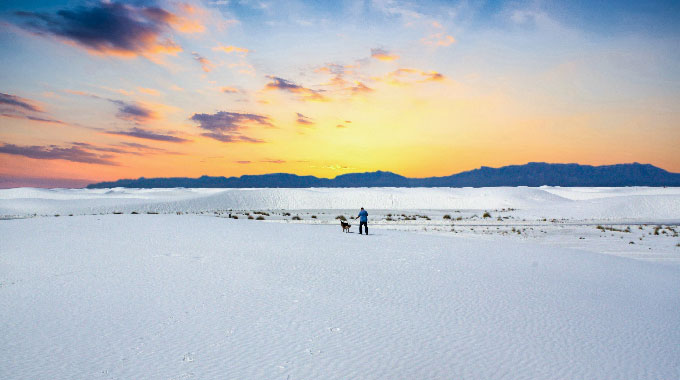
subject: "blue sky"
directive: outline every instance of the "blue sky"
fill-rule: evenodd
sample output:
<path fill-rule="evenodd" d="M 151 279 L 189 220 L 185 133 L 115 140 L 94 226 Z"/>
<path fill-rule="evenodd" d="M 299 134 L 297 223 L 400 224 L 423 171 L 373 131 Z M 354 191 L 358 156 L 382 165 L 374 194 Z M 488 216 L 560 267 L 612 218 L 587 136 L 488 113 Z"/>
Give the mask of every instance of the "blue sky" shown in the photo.
<path fill-rule="evenodd" d="M 679 6 L 677 2 L 521 1 L 517 2 L 381 1 L 159 1 L 5 1 L 1 3 L 0 65 L 0 176 L 95 180 L 142 176 L 240 175 L 281 171 L 330 177 L 351 171 L 388 170 L 411 176 L 444 175 L 485 165 L 492 166 L 538 161 L 602 164 L 641 161 L 678 172 L 680 73 Z"/>

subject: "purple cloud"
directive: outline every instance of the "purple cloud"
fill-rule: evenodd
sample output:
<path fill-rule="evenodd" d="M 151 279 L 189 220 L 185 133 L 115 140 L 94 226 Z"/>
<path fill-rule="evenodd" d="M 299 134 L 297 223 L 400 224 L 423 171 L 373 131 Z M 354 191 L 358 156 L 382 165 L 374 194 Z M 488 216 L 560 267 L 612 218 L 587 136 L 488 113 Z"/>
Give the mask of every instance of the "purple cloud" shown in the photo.
<path fill-rule="evenodd" d="M 3 143 L 0 147 L 0 153 L 22 156 L 35 159 L 53 160 L 57 159 L 83 163 L 94 164 L 109 165 L 114 166 L 119 165 L 110 159 L 114 157 L 109 154 L 99 154 L 91 152 L 79 146 L 61 147 L 56 145 L 42 146 L 21 146 Z"/>
<path fill-rule="evenodd" d="M 201 64 L 202 69 L 206 72 L 210 72 L 214 66 L 212 62 L 206 58 L 202 56 L 196 52 L 193 52 L 192 55 L 195 60 Z"/>
<path fill-rule="evenodd" d="M 269 117 L 262 115 L 247 113 L 241 113 L 222 111 L 212 114 L 195 114 L 191 116 L 191 120 L 198 123 L 200 128 L 207 130 L 208 132 L 202 135 L 208 137 L 224 142 L 241 142 L 260 143 L 265 141 L 242 135 L 240 131 L 245 128 L 254 124 L 267 127 L 274 127 Z"/>
<path fill-rule="evenodd" d="M 162 53 L 174 54 L 182 49 L 164 33 L 171 29 L 172 25 L 180 20 L 178 16 L 157 7 L 139 7 L 113 2 L 101 2 L 91 6 L 81 6 L 72 10 L 62 9 L 53 14 L 21 11 L 14 14 L 27 21 L 21 26 L 39 35 L 52 36 L 77 45 L 95 53 L 126 56 L 151 55 Z"/>
<path fill-rule="evenodd" d="M 65 124 L 65 123 L 59 120 L 45 118 L 28 115 L 23 114 L 19 113 L 15 114 L 7 113 L 1 113 L 0 116 L 9 118 L 22 119 L 46 123 L 59 124 Z"/>
<path fill-rule="evenodd" d="M 384 49 L 380 48 L 372 48 L 371 51 L 371 57 L 382 61 L 393 61 L 399 58 L 399 56 Z"/>
<path fill-rule="evenodd" d="M 118 112 L 117 117 L 124 120 L 133 121 L 140 124 L 149 122 L 150 121 L 158 119 L 158 115 L 154 111 L 147 108 L 137 103 L 126 102 L 118 100 L 108 100 L 118 106 Z"/>
<path fill-rule="evenodd" d="M 204 133 L 200 135 L 211 138 L 222 142 L 229 143 L 237 142 L 256 143 L 264 143 L 264 140 L 253 138 L 246 136 L 241 135 L 237 133 L 227 134 L 216 132 L 212 132 L 208 133 Z"/>
<path fill-rule="evenodd" d="M 274 76 L 266 76 L 272 81 L 265 85 L 265 89 L 274 90 L 278 90 L 293 93 L 298 95 L 298 99 L 304 101 L 327 101 L 328 99 L 321 94 L 322 90 L 315 90 L 301 86 L 282 78 Z"/>
<path fill-rule="evenodd" d="M 14 95 L 0 93 L 0 117 L 29 120 L 45 123 L 62 124 L 66 124 L 59 120 L 48 118 L 43 116 L 45 113 L 41 107 L 36 104 L 31 100 Z M 37 117 L 35 114 L 41 115 Z"/>
<path fill-rule="evenodd" d="M 300 113 L 296 113 L 297 117 L 297 123 L 303 125 L 307 126 L 311 126 L 315 124 L 310 118 Z"/>
<path fill-rule="evenodd" d="M 129 147 L 141 150 L 159 152 L 168 152 L 164 149 L 149 146 L 148 145 L 131 142 L 122 142 L 118 145 L 122 146 Z"/>
<path fill-rule="evenodd" d="M 352 93 L 354 94 L 365 93 L 369 93 L 374 91 L 373 89 L 358 81 L 356 85 L 349 88 Z"/>
<path fill-rule="evenodd" d="M 113 153 L 124 154 L 139 154 L 136 152 L 130 152 L 130 151 L 114 147 L 96 146 L 88 143 L 78 142 L 71 142 L 72 145 L 85 149 L 90 150 Z"/>
<path fill-rule="evenodd" d="M 251 143 L 264 143 L 265 141 L 260 139 L 254 138 L 247 136 L 242 135 L 238 135 L 237 137 L 236 135 L 237 141 Z"/>
<path fill-rule="evenodd" d="M 7 108 L 8 107 L 12 109 L 20 109 L 24 111 L 38 112 L 42 112 L 41 108 L 28 99 L 13 95 L 2 93 L 0 93 L 0 106 Z"/>
<path fill-rule="evenodd" d="M 159 141 L 178 143 L 182 143 L 189 142 L 189 140 L 171 135 L 157 133 L 146 130 L 136 127 L 135 127 L 130 130 L 126 131 L 107 131 L 106 134 L 126 136 L 144 139 Z"/>

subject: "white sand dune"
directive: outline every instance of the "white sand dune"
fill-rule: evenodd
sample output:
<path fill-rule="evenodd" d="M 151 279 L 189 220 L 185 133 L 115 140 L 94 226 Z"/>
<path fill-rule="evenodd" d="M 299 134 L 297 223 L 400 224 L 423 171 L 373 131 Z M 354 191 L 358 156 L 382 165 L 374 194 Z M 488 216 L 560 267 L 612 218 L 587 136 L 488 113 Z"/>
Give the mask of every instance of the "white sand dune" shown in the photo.
<path fill-rule="evenodd" d="M 7 379 L 577 379 L 678 379 L 680 373 L 680 267 L 671 266 L 530 243 L 487 241 L 378 230 L 375 235 L 342 234 L 336 226 L 278 224 L 195 215 L 99 215 L 0 221 L 0 378 Z M 212 195 L 202 193 L 186 202 L 206 200 Z M 445 199 L 448 193 L 444 190 L 430 193 Z M 212 196 L 247 193 L 229 190 Z M 541 191 L 532 188 L 531 193 L 543 198 Z"/>
<path fill-rule="evenodd" d="M 164 213 L 185 212 L 208 212 L 227 209 L 256 210 L 284 209 L 288 210 L 315 209 L 355 209 L 360 206 L 375 210 L 463 210 L 467 209 L 480 210 L 510 208 L 522 210 L 526 217 L 540 218 L 544 217 L 582 219 L 644 219 L 663 220 L 680 218 L 680 188 L 554 188 L 501 187 L 497 188 L 418 188 L 264 189 L 180 189 L 35 189 L 31 188 L 0 190 L 0 215 L 63 214 L 91 214 L 116 212 L 151 211 Z"/>

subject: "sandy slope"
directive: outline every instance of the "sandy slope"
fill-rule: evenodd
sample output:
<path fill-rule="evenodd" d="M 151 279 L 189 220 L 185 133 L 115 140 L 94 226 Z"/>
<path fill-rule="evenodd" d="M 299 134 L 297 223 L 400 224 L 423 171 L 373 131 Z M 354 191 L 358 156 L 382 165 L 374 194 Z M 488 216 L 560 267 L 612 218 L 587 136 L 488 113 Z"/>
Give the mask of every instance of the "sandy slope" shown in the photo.
<path fill-rule="evenodd" d="M 485 241 L 378 230 L 374 236 L 341 233 L 336 226 L 279 224 L 189 215 L 102 215 L 0 221 L 0 379 L 17 379 L 573 379 L 676 379 L 680 377 L 680 268 L 528 243 Z"/>

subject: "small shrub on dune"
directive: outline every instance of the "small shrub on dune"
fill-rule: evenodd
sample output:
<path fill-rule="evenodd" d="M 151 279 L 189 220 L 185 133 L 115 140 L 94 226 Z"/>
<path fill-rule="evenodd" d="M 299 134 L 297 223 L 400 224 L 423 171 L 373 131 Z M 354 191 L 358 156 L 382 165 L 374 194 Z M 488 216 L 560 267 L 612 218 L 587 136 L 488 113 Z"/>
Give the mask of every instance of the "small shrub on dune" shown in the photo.
<path fill-rule="evenodd" d="M 345 221 L 347 220 L 345 216 L 343 215 L 339 215 L 334 218 L 337 220 Z"/>
<path fill-rule="evenodd" d="M 311 218 L 313 219 L 317 219 L 317 216 L 316 215 L 312 215 Z"/>
<path fill-rule="evenodd" d="M 297 215 L 293 217 L 292 220 L 294 220 L 299 221 L 303 219 L 299 216 Z"/>
<path fill-rule="evenodd" d="M 248 215 L 248 219 L 251 220 L 255 218 L 251 215 Z"/>
<path fill-rule="evenodd" d="M 265 220 L 265 218 L 261 215 L 257 217 L 256 220 Z"/>
<path fill-rule="evenodd" d="M 113 214 L 117 215 L 124 214 L 122 212 L 118 211 L 114 211 Z"/>
<path fill-rule="evenodd" d="M 237 215 L 232 215 L 231 218 L 234 219 L 239 219 Z"/>
<path fill-rule="evenodd" d="M 286 212 L 281 215 L 285 216 L 289 216 L 292 215 L 288 212 Z"/>
<path fill-rule="evenodd" d="M 483 218 L 490 218 L 491 216 L 492 215 L 488 212 L 486 212 L 483 214 Z"/>
<path fill-rule="evenodd" d="M 130 213 L 134 215 L 140 214 L 136 211 L 134 211 L 132 212 Z"/>
<path fill-rule="evenodd" d="M 445 214 L 444 216 L 443 214 L 443 219 L 451 219 L 451 216 L 449 214 Z"/>

